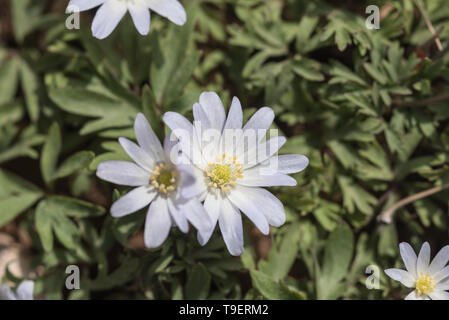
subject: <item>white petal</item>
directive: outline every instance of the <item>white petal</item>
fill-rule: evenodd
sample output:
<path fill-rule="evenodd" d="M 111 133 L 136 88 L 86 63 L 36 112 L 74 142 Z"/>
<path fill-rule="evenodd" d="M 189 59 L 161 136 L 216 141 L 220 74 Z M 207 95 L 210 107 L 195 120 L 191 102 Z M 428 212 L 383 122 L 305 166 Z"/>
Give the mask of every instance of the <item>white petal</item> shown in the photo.
<path fill-rule="evenodd" d="M 226 118 L 225 110 L 221 100 L 218 95 L 214 92 L 205 92 L 200 95 L 199 103 L 203 109 L 211 125 L 211 128 L 218 130 L 221 134 Z"/>
<path fill-rule="evenodd" d="M 430 275 L 434 276 L 433 277 L 435 282 L 438 283 L 441 281 L 447 279 L 445 278 L 449 278 L 449 266 L 446 267 L 442 269 L 438 272 Z"/>
<path fill-rule="evenodd" d="M 168 210 L 167 201 L 161 197 L 157 197 L 151 204 L 146 218 L 144 234 L 144 240 L 146 247 L 151 248 L 155 248 L 160 246 L 164 242 L 168 235 L 171 227 L 172 223 Z"/>
<path fill-rule="evenodd" d="M 205 110 L 199 103 L 195 103 L 193 107 L 195 133 L 198 138 L 199 145 L 205 158 L 207 162 L 211 161 L 215 159 L 217 155 L 217 151 L 221 136 L 221 130 L 216 129 L 209 119 L 209 118 Z"/>
<path fill-rule="evenodd" d="M 448 278 L 444 279 L 445 280 L 439 282 L 438 284 L 437 282 L 436 289 L 439 290 L 449 290 L 449 278 Z"/>
<path fill-rule="evenodd" d="M 267 131 L 270 127 L 274 119 L 274 113 L 272 109 L 268 107 L 262 107 L 252 116 L 246 124 L 243 129 L 244 135 L 248 133 L 245 131 L 251 131 L 255 133 L 257 137 L 257 144 L 265 137 Z"/>
<path fill-rule="evenodd" d="M 428 296 L 424 295 L 419 295 L 416 290 L 414 291 L 413 291 L 405 297 L 405 300 L 430 300 L 430 298 Z"/>
<path fill-rule="evenodd" d="M 167 18 L 172 22 L 178 25 L 184 25 L 187 20 L 186 12 L 181 4 L 176 0 L 146 0 L 146 3 L 149 7 L 151 9 L 160 15 Z"/>
<path fill-rule="evenodd" d="M 425 242 L 422 246 L 417 259 L 417 273 L 418 277 L 422 273 L 426 274 L 428 271 L 429 264 L 430 260 L 430 246 L 428 242 Z"/>
<path fill-rule="evenodd" d="M 249 218 L 264 235 L 269 235 L 269 225 L 265 216 L 259 209 L 258 204 L 250 200 L 248 194 L 244 193 L 239 190 L 232 190 L 228 196 L 229 200 Z"/>
<path fill-rule="evenodd" d="M 34 282 L 32 281 L 26 280 L 28 281 L 23 281 L 18 287 L 16 293 L 17 291 L 17 299 L 20 300 L 33 300 Z"/>
<path fill-rule="evenodd" d="M 157 162 L 164 161 L 165 157 L 163 148 L 159 139 L 154 132 L 149 123 L 143 114 L 139 113 L 136 117 L 134 124 L 134 129 L 137 141 L 142 149 L 150 155 L 152 159 Z"/>
<path fill-rule="evenodd" d="M 234 256 L 238 256 L 242 254 L 244 250 L 243 247 L 243 229 L 241 216 L 238 212 L 229 201 L 221 201 L 221 206 L 220 210 L 219 223 L 220 229 L 224 240 L 230 254 Z"/>
<path fill-rule="evenodd" d="M 99 178 L 104 180 L 110 182 L 120 185 L 133 186 L 137 186 L 148 185 L 150 176 L 148 172 L 131 162 L 125 161 L 107 161 L 99 164 L 96 173 Z"/>
<path fill-rule="evenodd" d="M 178 206 L 178 205 L 175 199 L 171 198 L 167 198 L 167 203 L 169 211 L 171 216 L 175 222 L 177 227 L 184 233 L 187 233 L 189 228 L 187 219 L 184 211 L 182 207 Z"/>
<path fill-rule="evenodd" d="M 206 165 L 203 159 L 201 151 L 199 147 L 199 143 L 193 125 L 183 116 L 178 113 L 174 112 L 168 112 L 164 114 L 163 119 L 164 123 L 170 128 L 179 140 L 179 144 L 184 155 L 188 157 L 194 165 L 198 166 L 201 169 L 205 169 Z"/>
<path fill-rule="evenodd" d="M 270 158 L 270 161 L 277 161 L 277 170 L 279 173 L 290 174 L 299 172 L 303 170 L 307 167 L 309 163 L 309 159 L 305 156 L 296 154 L 291 154 L 289 155 L 281 155 L 277 156 L 277 159 L 271 159 L 275 157 Z"/>
<path fill-rule="evenodd" d="M 263 162 L 271 157 L 278 152 L 278 150 L 286 143 L 286 138 L 281 136 L 277 136 L 279 137 L 274 137 L 267 141 L 254 146 L 249 148 L 249 149 L 244 156 L 244 163 L 243 167 L 246 169 L 253 167 L 258 164 Z"/>
<path fill-rule="evenodd" d="M 408 243 L 404 242 L 403 242 L 399 244 L 400 249 L 400 253 L 405 265 L 406 269 L 416 278 L 417 278 L 417 268 L 416 270 L 417 262 L 417 257 L 413 249 Z"/>
<path fill-rule="evenodd" d="M 287 175 L 283 174 L 264 174 L 263 169 L 259 165 L 250 169 L 244 171 L 243 177 L 236 182 L 241 185 L 254 187 L 255 186 L 265 187 L 280 186 L 297 186 L 297 181 L 293 178 Z"/>
<path fill-rule="evenodd" d="M 118 218 L 129 214 L 138 211 L 146 206 L 155 198 L 157 194 L 152 187 L 146 186 L 142 186 L 132 190 L 113 203 L 110 211 L 112 216 Z"/>
<path fill-rule="evenodd" d="M 181 210 L 185 215 L 187 219 L 195 228 L 201 232 L 209 232 L 212 227 L 213 229 L 216 225 L 212 226 L 209 216 L 201 203 L 198 199 L 194 198 L 195 199 L 181 200 L 176 203 L 181 209 Z"/>
<path fill-rule="evenodd" d="M 99 39 L 103 39 L 109 36 L 116 27 L 127 11 L 127 7 L 125 3 L 120 2 L 116 1 L 106 1 L 98 10 L 94 18 L 92 25 L 92 30 L 93 36 Z"/>
<path fill-rule="evenodd" d="M 448 245 L 444 247 L 437 253 L 437 254 L 432 261 L 429 267 L 429 274 L 432 275 L 438 272 L 448 263 L 449 259 L 449 245 Z"/>
<path fill-rule="evenodd" d="M 179 195 L 183 198 L 188 199 L 196 197 L 200 194 L 203 190 L 200 183 L 197 183 L 197 178 L 194 172 L 192 167 L 187 165 L 178 165 L 177 170 L 179 174 L 180 179 L 179 190 Z M 201 176 L 200 179 L 204 179 Z"/>
<path fill-rule="evenodd" d="M 239 143 L 241 139 L 243 132 L 242 128 L 243 116 L 242 108 L 239 99 L 236 97 L 234 97 L 230 108 L 228 114 L 220 140 L 220 144 L 219 146 L 220 150 L 219 155 L 225 153 L 228 155 L 236 156 L 237 154 L 236 150 Z"/>
<path fill-rule="evenodd" d="M 249 187 L 242 186 L 238 185 L 230 192 L 232 193 L 237 192 L 245 196 L 247 202 L 250 202 L 254 204 L 259 212 L 261 212 L 265 217 L 270 225 L 277 227 L 279 227 L 285 223 L 286 216 L 285 211 L 283 205 L 280 200 L 271 193 L 263 188 Z"/>
<path fill-rule="evenodd" d="M 432 300 L 449 300 L 449 292 L 443 291 L 435 291 L 429 294 L 429 295 Z"/>
<path fill-rule="evenodd" d="M 0 300 L 17 300 L 16 296 L 15 295 L 12 291 L 10 287 L 7 285 L 5 284 L 0 287 Z"/>
<path fill-rule="evenodd" d="M 181 150 L 179 145 L 178 140 L 174 134 L 169 134 L 165 137 L 163 147 L 166 160 L 174 164 L 178 164 L 182 159 L 180 159 L 181 155 Z"/>
<path fill-rule="evenodd" d="M 106 1 L 107 0 L 71 0 L 66 11 L 68 13 L 79 12 L 89 10 L 100 5 Z"/>
<path fill-rule="evenodd" d="M 152 172 L 154 168 L 155 164 L 155 162 L 151 156 L 141 148 L 133 142 L 125 138 L 121 137 L 120 136 L 119 141 L 119 142 L 125 151 L 138 165 L 144 169 L 149 172 Z"/>
<path fill-rule="evenodd" d="M 208 193 L 204 202 L 204 208 L 207 213 L 209 217 L 210 224 L 210 228 L 203 230 L 199 230 L 198 235 L 198 240 L 201 245 L 205 245 L 209 240 L 215 228 L 216 223 L 219 218 L 220 212 L 220 202 L 224 200 L 218 198 L 218 196 L 210 193 Z"/>
<path fill-rule="evenodd" d="M 243 114 L 241 104 L 238 98 L 234 97 L 232 101 L 231 107 L 230 107 L 224 128 L 225 129 L 242 129 L 243 118 Z"/>
<path fill-rule="evenodd" d="M 203 136 L 198 133 L 202 133 L 212 128 L 212 126 L 206 113 L 204 109 L 199 103 L 195 103 L 193 106 L 193 110 L 194 122 L 195 129 L 198 136 L 198 137 Z"/>
<path fill-rule="evenodd" d="M 400 282 L 405 286 L 409 288 L 414 288 L 415 286 L 415 278 L 408 272 L 404 270 L 398 269 L 389 269 L 385 270 L 385 272 L 389 277 L 396 281 Z"/>
<path fill-rule="evenodd" d="M 149 33 L 150 27 L 150 12 L 147 6 L 146 6 L 140 2 L 136 2 L 128 6 L 129 10 L 133 21 L 136 28 L 141 35 L 146 35 Z"/>
<path fill-rule="evenodd" d="M 182 210 L 185 214 L 187 218 L 198 231 L 203 233 L 205 232 L 207 233 L 214 229 L 216 222 L 213 226 L 208 214 L 203 206 L 198 199 L 194 198 L 182 203 Z"/>

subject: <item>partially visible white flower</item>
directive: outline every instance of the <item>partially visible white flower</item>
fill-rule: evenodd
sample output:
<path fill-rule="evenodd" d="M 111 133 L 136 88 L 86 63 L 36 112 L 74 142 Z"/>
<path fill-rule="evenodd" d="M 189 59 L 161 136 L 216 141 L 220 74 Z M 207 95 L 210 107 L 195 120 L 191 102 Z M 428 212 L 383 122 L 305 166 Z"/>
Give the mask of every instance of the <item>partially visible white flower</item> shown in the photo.
<path fill-rule="evenodd" d="M 67 10 L 68 13 L 86 11 L 101 5 L 96 14 L 92 24 L 92 30 L 94 37 L 101 39 L 108 37 L 116 27 L 128 10 L 139 33 L 143 35 L 148 35 L 150 28 L 150 13 L 149 9 L 168 19 L 172 22 L 178 25 L 183 25 L 187 19 L 185 10 L 178 0 L 70 0 Z"/>
<path fill-rule="evenodd" d="M 96 174 L 101 179 L 120 185 L 137 187 L 113 203 L 110 214 L 114 217 L 121 217 L 130 214 L 150 205 L 145 222 L 144 239 L 145 245 L 150 248 L 158 247 L 165 241 L 173 224 L 186 234 L 188 230 L 188 220 L 200 231 L 208 230 L 211 224 L 203 207 L 197 198 L 197 190 L 192 188 L 195 184 L 195 178 L 190 171 L 189 167 L 181 164 L 175 165 L 170 161 L 179 153 L 176 143 L 167 138 L 163 147 L 143 114 L 138 114 L 135 120 L 134 129 L 139 146 L 125 138 L 119 138 L 120 144 L 135 163 L 127 161 L 107 161 L 99 164 Z"/>
<path fill-rule="evenodd" d="M 15 293 L 8 285 L 5 284 L 0 287 L 0 300 L 33 300 L 34 282 L 32 281 L 27 280 L 20 283 Z"/>
<path fill-rule="evenodd" d="M 198 232 L 198 240 L 202 246 L 209 240 L 217 222 L 229 252 L 233 255 L 243 254 L 243 230 L 241 212 L 245 214 L 265 236 L 269 233 L 269 225 L 278 227 L 284 224 L 286 217 L 283 205 L 277 197 L 262 187 L 281 186 L 296 186 L 296 180 L 288 175 L 303 170 L 309 163 L 307 157 L 300 155 L 275 155 L 279 149 L 287 140 L 283 137 L 276 137 L 266 140 L 266 134 L 274 119 L 274 111 L 267 107 L 260 108 L 243 127 L 243 116 L 240 101 L 234 96 L 227 118 L 222 102 L 216 93 L 208 92 L 201 94 L 199 102 L 193 105 L 194 125 L 179 113 L 167 112 L 162 119 L 179 139 L 182 152 L 189 158 L 193 165 L 201 201 L 204 201 L 204 206 L 214 226 L 206 232 Z"/>
<path fill-rule="evenodd" d="M 406 287 L 416 289 L 406 296 L 405 300 L 449 300 L 449 274 L 449 266 L 446 266 L 449 260 L 449 245 L 442 248 L 430 264 L 430 246 L 428 242 L 424 242 L 417 257 L 412 247 L 407 243 L 404 242 L 400 244 L 400 253 L 405 265 L 407 271 L 399 269 L 388 269 L 384 272 L 392 279 L 400 282 Z"/>

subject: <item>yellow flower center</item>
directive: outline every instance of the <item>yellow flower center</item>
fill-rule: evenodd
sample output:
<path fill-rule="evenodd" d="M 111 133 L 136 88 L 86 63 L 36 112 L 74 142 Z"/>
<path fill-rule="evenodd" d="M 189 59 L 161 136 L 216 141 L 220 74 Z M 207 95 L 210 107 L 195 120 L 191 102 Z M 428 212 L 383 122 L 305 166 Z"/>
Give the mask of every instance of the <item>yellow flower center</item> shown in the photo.
<path fill-rule="evenodd" d="M 159 163 L 155 168 L 150 178 L 151 183 L 160 193 L 166 194 L 175 190 L 178 176 L 178 172 L 170 166 L 163 163 Z"/>
<path fill-rule="evenodd" d="M 421 274 L 420 278 L 416 281 L 415 285 L 417 292 L 421 295 L 427 295 L 433 292 L 435 288 L 435 282 L 433 277 L 431 277 L 427 274 L 421 273 Z"/>
<path fill-rule="evenodd" d="M 237 161 L 237 157 L 233 156 L 228 157 L 224 154 L 216 159 L 215 163 L 209 163 L 209 168 L 205 170 L 206 175 L 209 181 L 208 183 L 209 187 L 213 187 L 221 190 L 225 192 L 230 191 L 232 186 L 235 186 L 238 179 L 243 177 L 243 168 L 241 164 Z"/>

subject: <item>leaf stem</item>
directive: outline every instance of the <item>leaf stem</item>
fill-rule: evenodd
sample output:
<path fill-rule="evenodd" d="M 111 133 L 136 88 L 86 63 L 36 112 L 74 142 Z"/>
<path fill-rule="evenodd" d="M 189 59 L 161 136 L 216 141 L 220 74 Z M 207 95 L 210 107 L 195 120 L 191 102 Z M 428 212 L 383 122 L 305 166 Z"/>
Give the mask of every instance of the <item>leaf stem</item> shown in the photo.
<path fill-rule="evenodd" d="M 422 0 L 417 0 L 417 4 L 419 9 L 428 28 L 432 34 L 433 35 L 435 36 L 436 35 L 436 31 L 433 26 L 426 11 L 425 10 L 424 5 Z M 435 39 L 435 42 L 439 50 L 439 51 L 443 51 L 443 47 L 439 38 L 437 36 Z"/>
<path fill-rule="evenodd" d="M 445 93 L 439 95 L 435 97 L 430 98 L 418 101 L 398 101 L 393 104 L 399 107 L 410 107 L 425 106 L 436 103 L 444 101 L 449 100 L 449 93 Z"/>
<path fill-rule="evenodd" d="M 449 188 L 449 183 L 448 183 L 441 186 L 436 187 L 420 192 L 408 197 L 401 200 L 385 211 L 378 217 L 379 220 L 386 223 L 391 223 L 392 217 L 395 212 L 399 209 L 413 202 L 429 196 Z"/>

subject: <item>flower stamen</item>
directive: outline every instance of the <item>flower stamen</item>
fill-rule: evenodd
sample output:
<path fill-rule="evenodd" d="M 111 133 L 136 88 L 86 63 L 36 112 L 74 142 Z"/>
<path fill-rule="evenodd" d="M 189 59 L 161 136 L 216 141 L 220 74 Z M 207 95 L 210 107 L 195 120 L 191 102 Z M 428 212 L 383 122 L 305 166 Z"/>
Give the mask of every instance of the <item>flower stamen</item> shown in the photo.
<path fill-rule="evenodd" d="M 237 185 L 237 179 L 243 178 L 243 168 L 241 164 L 237 160 L 237 156 L 228 156 L 227 157 L 225 153 L 221 156 L 216 158 L 215 163 L 209 163 L 209 168 L 205 170 L 206 175 L 209 179 L 208 186 L 213 188 L 220 189 L 224 192 L 230 191 L 232 187 Z"/>
<path fill-rule="evenodd" d="M 163 163 L 161 163 L 156 166 L 151 175 L 150 180 L 151 184 L 161 193 L 166 194 L 175 190 L 177 183 L 178 172 L 168 165 Z"/>
<path fill-rule="evenodd" d="M 435 282 L 433 277 L 431 277 L 427 274 L 424 274 L 422 271 L 420 277 L 416 282 L 415 285 L 417 292 L 421 295 L 427 295 L 433 292 L 436 286 Z"/>

